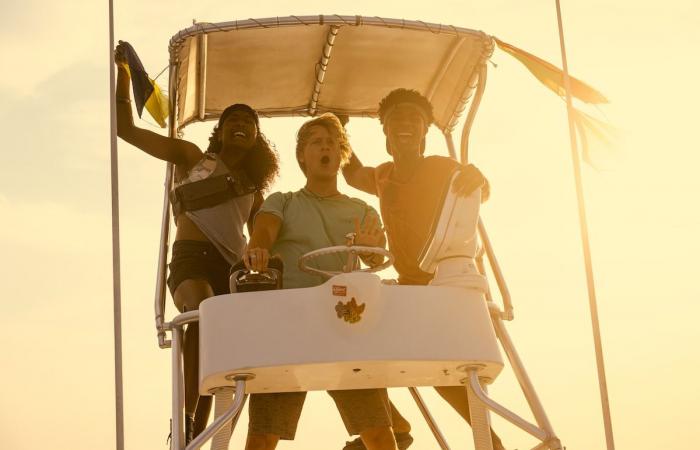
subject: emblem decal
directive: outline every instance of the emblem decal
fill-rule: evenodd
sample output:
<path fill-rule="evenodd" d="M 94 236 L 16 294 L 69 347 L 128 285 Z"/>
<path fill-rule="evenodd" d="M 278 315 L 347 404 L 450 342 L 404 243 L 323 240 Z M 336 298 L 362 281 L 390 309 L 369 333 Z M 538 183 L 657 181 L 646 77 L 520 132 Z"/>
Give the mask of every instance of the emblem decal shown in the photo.
<path fill-rule="evenodd" d="M 337 285 L 333 285 L 332 288 L 332 294 L 335 296 L 346 296 L 347 294 L 347 286 Z"/>
<path fill-rule="evenodd" d="M 358 305 L 355 298 L 353 296 L 350 301 L 346 303 L 340 301 L 336 304 L 335 308 L 338 319 L 342 318 L 346 322 L 352 324 L 356 323 L 360 321 L 362 317 L 361 316 L 365 309 L 366 305 L 363 303 Z"/>

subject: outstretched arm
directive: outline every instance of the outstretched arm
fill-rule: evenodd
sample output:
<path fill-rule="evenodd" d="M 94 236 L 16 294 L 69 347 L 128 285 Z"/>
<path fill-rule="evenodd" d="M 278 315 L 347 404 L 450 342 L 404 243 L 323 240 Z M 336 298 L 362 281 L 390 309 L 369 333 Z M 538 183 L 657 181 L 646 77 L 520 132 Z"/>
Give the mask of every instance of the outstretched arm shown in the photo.
<path fill-rule="evenodd" d="M 157 133 L 134 126 L 129 92 L 130 78 L 124 51 L 120 44 L 115 51 L 115 62 L 118 67 L 116 89 L 117 133 L 119 137 L 154 157 L 180 165 L 187 169 L 193 166 L 202 156 L 201 150 L 193 143 L 186 141 L 163 136 Z"/>
<path fill-rule="evenodd" d="M 355 188 L 371 194 L 377 195 L 375 180 L 375 167 L 364 167 L 353 151 L 349 162 L 342 169 L 346 182 L 351 186 Z"/>

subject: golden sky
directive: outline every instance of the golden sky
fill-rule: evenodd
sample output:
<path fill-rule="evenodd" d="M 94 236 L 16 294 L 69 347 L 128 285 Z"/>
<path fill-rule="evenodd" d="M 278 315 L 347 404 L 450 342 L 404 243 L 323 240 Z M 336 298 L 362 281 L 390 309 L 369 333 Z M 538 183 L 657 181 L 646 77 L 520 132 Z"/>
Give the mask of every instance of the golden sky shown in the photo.
<path fill-rule="evenodd" d="M 0 156 L 0 282 L 4 308 L 0 321 L 0 341 L 6 344 L 0 372 L 0 427 L 4 449 L 70 448 L 80 450 L 113 447 L 114 435 L 109 171 L 107 2 L 14 2 L 0 0 L 0 37 L 3 43 L 4 67 L 0 74 L 0 122 L 4 139 Z M 617 449 L 693 448 L 698 441 L 696 409 L 700 401 L 697 315 L 700 311 L 698 209 L 700 148 L 697 136 L 699 5 L 689 0 L 658 1 L 563 1 L 570 71 L 602 91 L 613 102 L 601 111 L 620 131 L 619 140 L 598 171 L 585 166 L 583 174 Z M 603 449 L 604 443 L 564 105 L 509 56 L 496 50 L 487 89 L 472 135 L 471 158 L 491 180 L 492 196 L 482 213 L 514 298 L 516 319 L 507 325 L 558 435 L 569 449 Z M 131 41 L 152 77 L 167 65 L 167 40 L 196 20 L 215 22 L 256 17 L 330 13 L 414 19 L 480 29 L 560 65 L 554 1 L 366 1 L 317 3 L 204 1 L 193 2 L 115 0 L 116 38 Z M 164 165 L 120 142 L 120 170 L 126 446 L 130 449 L 165 448 L 169 414 L 169 351 L 158 350 L 153 324 L 153 295 L 160 222 Z M 306 404 L 297 441 L 278 448 L 340 449 L 346 433 L 327 395 L 314 393 Z M 283 172 L 274 190 L 296 190 L 304 181 L 292 156 L 294 134 L 301 119 L 263 120 L 261 127 L 282 154 Z M 376 120 L 352 120 L 349 126 L 352 145 L 367 165 L 387 160 L 382 132 Z M 460 419 L 430 391 L 423 390 L 453 448 L 472 448 L 470 436 Z M 405 389 L 390 394 L 414 425 L 415 449 L 434 448 L 435 444 Z M 489 390 L 498 401 L 530 418 L 513 376 L 507 369 Z M 505 422 L 493 419 L 508 448 L 531 448 L 535 441 Z M 188 128 L 186 137 L 204 147 L 211 123 Z M 429 140 L 430 152 L 443 154 L 444 143 L 434 129 Z M 245 427 L 240 425 L 233 442 L 241 443 Z M 342 184 L 347 193 L 371 200 Z M 167 73 L 158 82 L 167 85 Z"/>

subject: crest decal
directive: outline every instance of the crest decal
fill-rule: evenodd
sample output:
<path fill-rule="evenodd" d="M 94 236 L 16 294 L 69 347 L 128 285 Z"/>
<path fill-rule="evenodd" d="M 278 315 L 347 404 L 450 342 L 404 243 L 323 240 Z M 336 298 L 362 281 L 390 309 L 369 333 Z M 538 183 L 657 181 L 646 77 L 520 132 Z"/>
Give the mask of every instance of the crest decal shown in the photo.
<path fill-rule="evenodd" d="M 363 303 L 358 305 L 356 300 L 353 296 L 350 301 L 346 303 L 340 301 L 336 304 L 335 308 L 338 318 L 343 320 L 351 324 L 357 323 L 361 320 L 361 316 L 365 309 L 366 305 Z"/>

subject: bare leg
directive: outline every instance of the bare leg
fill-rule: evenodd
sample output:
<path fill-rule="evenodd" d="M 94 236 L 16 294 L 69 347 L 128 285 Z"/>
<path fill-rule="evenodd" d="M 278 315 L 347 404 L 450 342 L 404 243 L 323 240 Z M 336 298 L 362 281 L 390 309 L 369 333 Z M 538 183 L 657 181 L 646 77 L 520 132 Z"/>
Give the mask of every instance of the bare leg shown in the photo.
<path fill-rule="evenodd" d="M 392 428 L 387 426 L 371 428 L 360 432 L 360 436 L 367 450 L 397 450 L 397 447 Z"/>
<path fill-rule="evenodd" d="M 275 449 L 280 437 L 276 435 L 271 434 L 267 434 L 249 433 L 247 437 L 246 445 L 244 450 L 273 450 Z"/>
<path fill-rule="evenodd" d="M 212 396 L 199 396 L 194 416 L 195 417 L 194 428 L 194 436 L 197 436 L 206 428 L 210 414 L 211 408 L 212 408 L 213 398 Z"/>
<path fill-rule="evenodd" d="M 469 405 L 465 387 L 461 386 L 444 386 L 440 387 L 434 387 L 440 396 L 444 399 L 464 418 L 467 423 L 471 424 L 471 420 L 469 410 Z M 491 434 L 494 450 L 500 450 L 504 448 L 500 439 L 492 429 Z"/>
<path fill-rule="evenodd" d="M 185 413 L 194 419 L 194 437 L 206 427 L 211 405 L 211 397 L 203 397 L 202 406 L 198 407 L 199 396 L 198 391 L 199 332 L 199 328 L 197 322 L 187 325 L 184 335 L 183 350 L 185 393 Z M 185 312 L 198 309 L 199 303 L 205 299 L 214 295 L 211 287 L 206 281 L 189 279 L 181 282 L 175 291 L 174 298 L 175 303 L 180 311 Z"/>

